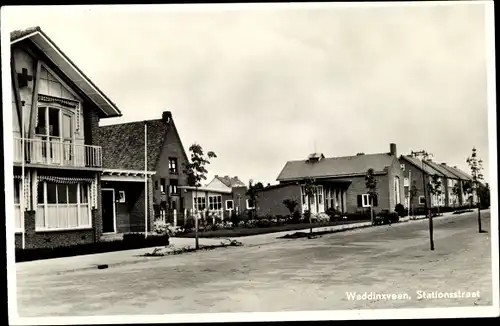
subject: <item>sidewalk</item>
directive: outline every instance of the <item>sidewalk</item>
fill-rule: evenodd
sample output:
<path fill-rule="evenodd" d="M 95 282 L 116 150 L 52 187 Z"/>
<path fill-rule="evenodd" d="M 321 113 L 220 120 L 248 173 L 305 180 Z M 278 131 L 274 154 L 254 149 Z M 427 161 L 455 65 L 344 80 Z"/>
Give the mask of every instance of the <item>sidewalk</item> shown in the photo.
<path fill-rule="evenodd" d="M 113 252 L 98 254 L 59 258 L 26 262 L 16 263 L 16 270 L 18 275 L 31 274 L 36 274 L 40 275 L 47 274 L 61 273 L 84 270 L 97 269 L 98 265 L 106 264 L 108 267 L 145 262 L 150 260 L 165 259 L 165 257 L 159 256 L 147 257 L 143 255 L 147 253 L 152 253 L 154 249 L 159 247 L 146 248 Z M 279 238 L 291 233 L 302 232 L 310 232 L 310 228 L 297 230 L 277 232 L 243 237 L 233 238 L 239 241 L 245 246 L 259 246 L 288 240 Z M 181 238 L 171 237 L 169 247 L 163 249 L 161 253 L 171 252 L 176 249 L 185 248 L 194 248 L 195 244 L 195 240 L 191 238 Z M 370 226 L 372 222 L 361 222 L 334 226 L 321 227 L 313 228 L 313 232 L 357 229 Z M 199 241 L 200 246 L 220 245 L 225 238 L 200 238 Z M 426 216 L 418 216 L 412 222 L 424 219 Z M 453 213 L 447 213 L 435 218 L 442 218 L 450 215 Z M 401 219 L 401 222 L 408 222 L 409 218 Z"/>

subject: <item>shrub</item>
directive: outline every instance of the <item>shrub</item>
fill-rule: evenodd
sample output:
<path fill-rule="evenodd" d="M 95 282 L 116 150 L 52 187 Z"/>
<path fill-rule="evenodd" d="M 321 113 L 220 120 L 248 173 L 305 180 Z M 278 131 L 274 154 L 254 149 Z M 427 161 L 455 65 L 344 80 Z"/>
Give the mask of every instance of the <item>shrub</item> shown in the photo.
<path fill-rule="evenodd" d="M 324 224 L 330 221 L 330 216 L 328 214 L 324 213 L 320 213 L 315 215 L 316 221 L 317 223 Z"/>
<path fill-rule="evenodd" d="M 376 215 L 374 219 L 374 223 L 377 225 L 384 224 L 390 224 L 399 222 L 399 217 L 398 213 L 394 212 L 390 212 L 387 210 L 382 210 L 381 212 Z"/>
<path fill-rule="evenodd" d="M 293 223 L 300 223 L 302 216 L 300 212 L 296 211 L 294 211 L 293 215 L 292 213 L 292 217 L 291 219 Z"/>
<path fill-rule="evenodd" d="M 231 215 L 231 218 L 230 219 L 234 226 L 235 225 L 239 225 L 240 221 L 242 221 L 241 216 L 238 214 L 237 214 L 233 211 Z"/>
<path fill-rule="evenodd" d="M 311 214 L 309 210 L 305 210 L 302 216 L 303 221 L 306 223 L 310 222 L 309 221 L 309 218 Z M 312 219 L 312 216 L 311 217 Z"/>
<path fill-rule="evenodd" d="M 329 217 L 339 217 L 341 216 L 341 212 L 336 209 L 332 207 L 328 208 L 325 212 Z"/>
<path fill-rule="evenodd" d="M 399 215 L 397 216 L 403 217 L 407 211 L 403 205 L 399 203 L 395 207 L 395 212 Z"/>

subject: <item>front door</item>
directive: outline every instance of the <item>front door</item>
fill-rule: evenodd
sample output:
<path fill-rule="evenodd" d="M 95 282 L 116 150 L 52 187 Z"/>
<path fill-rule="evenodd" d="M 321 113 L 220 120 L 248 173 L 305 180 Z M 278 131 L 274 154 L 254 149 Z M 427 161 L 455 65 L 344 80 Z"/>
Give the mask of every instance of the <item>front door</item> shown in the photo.
<path fill-rule="evenodd" d="M 102 213 L 103 233 L 115 233 L 115 198 L 114 189 L 102 189 Z"/>

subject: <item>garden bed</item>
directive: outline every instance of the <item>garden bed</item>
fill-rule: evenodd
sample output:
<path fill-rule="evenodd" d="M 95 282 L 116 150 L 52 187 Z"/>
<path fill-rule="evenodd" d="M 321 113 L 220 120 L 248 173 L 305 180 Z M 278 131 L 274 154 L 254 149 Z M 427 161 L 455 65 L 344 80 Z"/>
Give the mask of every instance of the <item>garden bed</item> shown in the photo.
<path fill-rule="evenodd" d="M 225 237 L 230 238 L 247 236 L 272 233 L 286 231 L 300 230 L 312 228 L 325 227 L 347 224 L 357 223 L 370 220 L 367 220 L 359 220 L 318 223 L 311 223 L 313 224 L 305 223 L 289 224 L 275 225 L 267 227 L 255 227 L 251 228 L 241 227 L 235 227 L 231 229 L 223 229 L 200 232 L 198 233 L 199 238 L 223 238 Z M 195 238 L 195 232 L 189 232 L 191 233 L 177 234 L 176 237 L 183 238 Z"/>
<path fill-rule="evenodd" d="M 133 234 L 126 234 L 123 240 L 116 240 L 103 242 L 80 244 L 69 246 L 50 248 L 16 249 L 16 255 L 15 253 L 16 262 L 23 262 L 36 260 L 57 258 L 105 253 L 127 250 L 146 248 L 160 246 L 169 246 L 169 237 L 165 235 L 150 235 L 146 238 L 144 238 L 144 234 Z"/>
<path fill-rule="evenodd" d="M 285 236 L 277 237 L 280 239 L 290 239 L 307 238 L 312 239 L 321 237 L 323 235 L 330 234 L 347 231 L 353 229 L 337 229 L 333 230 L 328 230 L 312 232 L 313 233 L 307 232 L 297 232 L 284 235 Z M 370 227 L 373 225 L 365 225 L 367 226 L 362 226 L 355 228 L 357 229 Z"/>

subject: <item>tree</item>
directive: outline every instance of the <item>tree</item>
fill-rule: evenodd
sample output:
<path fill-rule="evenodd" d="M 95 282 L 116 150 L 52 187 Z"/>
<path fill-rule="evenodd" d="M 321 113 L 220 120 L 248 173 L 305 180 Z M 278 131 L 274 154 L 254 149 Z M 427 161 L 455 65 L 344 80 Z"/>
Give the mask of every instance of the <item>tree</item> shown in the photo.
<path fill-rule="evenodd" d="M 482 160 L 477 158 L 477 152 L 475 147 L 473 147 L 471 156 L 467 158 L 466 162 L 468 163 L 470 168 L 472 177 L 471 191 L 472 195 L 475 190 L 478 200 L 477 207 L 478 205 L 478 227 L 479 233 L 483 232 L 482 230 L 480 213 L 481 207 L 481 202 L 480 204 L 481 199 L 479 195 L 479 185 L 481 184 L 481 180 L 483 180 L 482 170 L 483 170 L 482 164 Z"/>
<path fill-rule="evenodd" d="M 374 171 L 373 168 L 369 168 L 366 173 L 365 178 L 365 185 L 368 191 L 370 208 L 370 213 L 372 225 L 374 223 L 373 208 L 373 202 L 377 195 L 377 181 L 374 175 Z"/>
<path fill-rule="evenodd" d="M 455 183 L 452 189 L 452 193 L 455 197 L 454 206 L 456 205 L 456 200 L 461 198 L 462 196 L 462 190 L 459 183 Z"/>
<path fill-rule="evenodd" d="M 437 207 L 437 211 L 439 215 L 439 199 L 442 193 L 442 189 L 441 191 L 442 185 L 441 180 L 439 176 L 440 175 L 435 174 L 431 176 L 431 180 L 428 184 L 428 188 L 430 195 L 438 199 Z"/>
<path fill-rule="evenodd" d="M 479 184 L 479 191 L 478 195 L 481 205 L 481 207 L 485 208 L 489 208 L 490 206 L 490 191 L 489 184 L 487 183 L 485 184 Z"/>
<path fill-rule="evenodd" d="M 284 198 L 283 203 L 289 211 L 290 212 L 290 216 L 291 218 L 294 212 L 296 207 L 297 207 L 298 203 L 296 200 L 290 199 L 285 199 Z"/>
<path fill-rule="evenodd" d="M 205 154 L 200 144 L 195 143 L 189 147 L 190 157 L 190 161 L 184 164 L 184 172 L 187 177 L 187 184 L 190 186 L 195 187 L 195 203 L 198 208 L 198 188 L 201 187 L 201 182 L 206 179 L 207 170 L 205 166 L 210 164 L 210 160 L 217 157 L 214 152 L 210 151 Z M 198 212 L 196 209 L 195 214 L 195 248 L 199 250 L 198 227 Z"/>
<path fill-rule="evenodd" d="M 421 168 L 422 172 L 422 180 L 424 200 L 424 208 L 425 214 L 429 220 L 429 233 L 430 251 L 434 251 L 435 249 L 433 237 L 433 223 L 432 214 L 430 214 L 427 197 L 428 199 L 427 192 L 426 179 L 427 173 L 425 167 L 425 161 L 429 159 L 433 155 L 424 150 L 416 151 L 411 151 L 412 156 L 416 157 L 420 157 L 422 158 L 421 162 L 422 164 Z"/>
<path fill-rule="evenodd" d="M 412 198 L 413 198 L 417 197 L 418 193 L 418 189 L 416 185 L 416 180 L 413 180 L 412 183 L 409 194 L 410 195 L 409 202 L 410 208 L 411 210 L 411 206 Z M 413 210 L 412 212 L 414 213 Z"/>
<path fill-rule="evenodd" d="M 312 234 L 312 230 L 311 211 L 311 200 L 316 194 L 317 189 L 315 184 L 316 182 L 314 178 L 309 177 L 305 179 L 304 188 L 305 195 L 307 196 L 308 202 L 308 215 L 310 227 L 310 234 Z"/>
<path fill-rule="evenodd" d="M 249 180 L 249 185 L 246 194 L 253 205 L 255 218 L 257 215 L 257 201 L 259 194 L 259 190 L 264 188 L 263 184 L 260 182 L 258 182 L 254 185 L 252 180 Z"/>
<path fill-rule="evenodd" d="M 463 194 L 467 195 L 467 200 L 470 208 L 472 205 L 471 198 L 473 191 L 472 182 L 468 180 L 462 182 Z"/>

